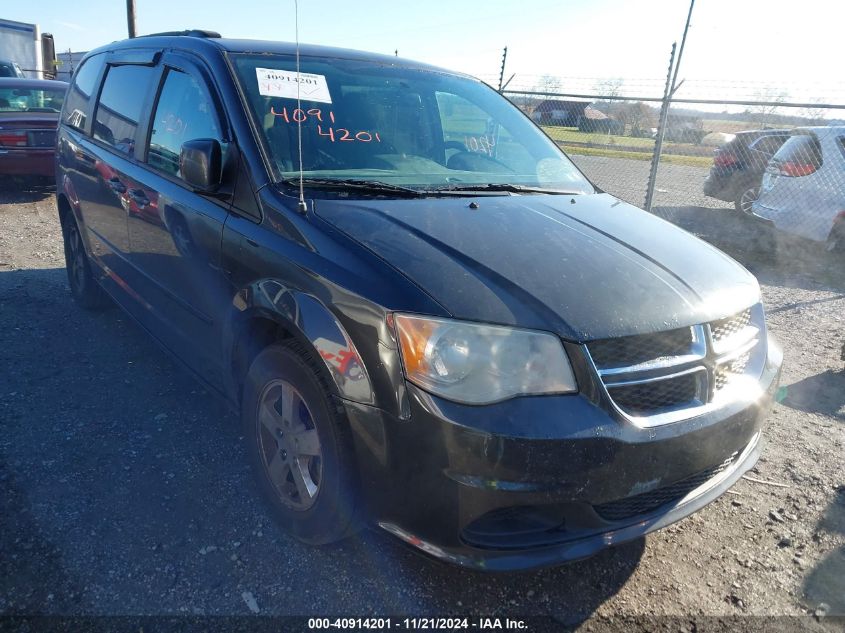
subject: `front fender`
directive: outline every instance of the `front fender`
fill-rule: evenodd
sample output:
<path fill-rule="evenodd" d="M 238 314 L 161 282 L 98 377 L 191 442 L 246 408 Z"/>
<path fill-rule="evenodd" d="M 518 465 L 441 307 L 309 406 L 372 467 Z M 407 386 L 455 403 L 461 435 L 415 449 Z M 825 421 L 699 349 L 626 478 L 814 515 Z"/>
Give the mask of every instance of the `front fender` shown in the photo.
<path fill-rule="evenodd" d="M 235 296 L 233 303 L 235 311 L 227 329 L 231 343 L 228 349 L 234 349 L 243 324 L 256 317 L 273 320 L 302 342 L 308 344 L 322 360 L 340 397 L 363 404 L 375 405 L 375 396 L 369 374 L 361 355 L 343 326 L 331 311 L 315 297 L 298 290 L 287 287 L 278 280 L 270 279 L 258 281 L 239 291 Z"/>

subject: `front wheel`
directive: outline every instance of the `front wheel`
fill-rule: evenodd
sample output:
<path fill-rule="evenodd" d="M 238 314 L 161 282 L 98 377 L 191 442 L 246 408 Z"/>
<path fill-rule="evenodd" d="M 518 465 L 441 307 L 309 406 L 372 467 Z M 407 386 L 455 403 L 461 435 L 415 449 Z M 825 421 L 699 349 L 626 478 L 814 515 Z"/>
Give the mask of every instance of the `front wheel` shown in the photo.
<path fill-rule="evenodd" d="M 359 526 L 357 490 L 352 445 L 347 422 L 342 408 L 332 396 L 322 369 L 314 355 L 297 343 L 273 344 L 259 353 L 248 371 L 243 391 L 242 420 L 252 466 L 262 493 L 279 523 L 301 541 L 311 544 L 324 544 L 338 541 L 352 533 Z"/>

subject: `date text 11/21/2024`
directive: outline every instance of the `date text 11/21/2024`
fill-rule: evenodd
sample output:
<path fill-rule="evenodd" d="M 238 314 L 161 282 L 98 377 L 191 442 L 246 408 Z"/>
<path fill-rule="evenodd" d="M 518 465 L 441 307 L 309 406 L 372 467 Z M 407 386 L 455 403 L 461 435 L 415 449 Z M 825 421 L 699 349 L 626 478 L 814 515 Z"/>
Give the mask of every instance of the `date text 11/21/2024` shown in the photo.
<path fill-rule="evenodd" d="M 395 629 L 420 630 L 525 630 L 529 628 L 526 621 L 518 618 L 486 617 L 421 617 L 401 618 L 379 617 L 323 618 L 317 617 L 308 619 L 308 630 L 331 629 L 360 630 L 391 630 Z"/>
<path fill-rule="evenodd" d="M 276 111 L 272 106 L 269 113 L 281 119 L 287 123 L 294 123 L 298 124 L 305 123 L 311 117 L 317 120 L 316 131 L 318 135 L 327 137 L 333 142 L 345 141 L 350 142 L 381 142 L 380 132 L 363 130 L 355 132 L 345 128 L 334 128 L 335 118 L 333 111 L 328 111 L 325 116 L 322 110 L 318 108 L 304 109 L 298 108 L 294 109 L 289 113 L 287 107 L 282 107 L 280 111 Z M 329 123 L 324 132 L 322 125 L 325 123 Z"/>

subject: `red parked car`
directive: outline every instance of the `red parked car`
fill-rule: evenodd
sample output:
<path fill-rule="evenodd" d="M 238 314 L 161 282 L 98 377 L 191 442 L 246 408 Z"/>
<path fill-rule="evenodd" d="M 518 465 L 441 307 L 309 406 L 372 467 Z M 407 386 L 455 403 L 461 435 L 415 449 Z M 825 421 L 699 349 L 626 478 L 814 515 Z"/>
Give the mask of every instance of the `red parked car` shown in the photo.
<path fill-rule="evenodd" d="M 54 149 L 58 119 L 68 84 L 60 81 L 11 78 L 0 78 L 0 176 L 12 175 L 53 177 L 55 172 Z"/>

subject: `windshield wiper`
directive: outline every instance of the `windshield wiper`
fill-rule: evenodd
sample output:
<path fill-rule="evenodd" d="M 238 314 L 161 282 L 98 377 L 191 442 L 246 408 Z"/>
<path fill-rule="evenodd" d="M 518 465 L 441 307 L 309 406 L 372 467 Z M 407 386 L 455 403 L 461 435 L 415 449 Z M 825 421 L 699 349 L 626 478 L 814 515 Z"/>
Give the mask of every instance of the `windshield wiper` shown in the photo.
<path fill-rule="evenodd" d="M 309 178 L 302 179 L 303 187 L 338 190 L 355 190 L 363 193 L 382 194 L 389 194 L 404 197 L 424 197 L 427 193 L 415 189 L 374 180 L 354 179 Z M 287 185 L 298 189 L 300 182 L 298 178 L 288 178 L 281 181 Z"/>
<path fill-rule="evenodd" d="M 534 187 L 509 183 L 485 183 L 483 184 L 477 184 L 457 185 L 437 188 L 433 190 L 439 193 L 459 192 L 463 193 L 468 192 L 499 192 L 522 193 L 543 193 L 553 195 L 579 195 L 584 193 L 581 191 L 574 191 Z"/>

